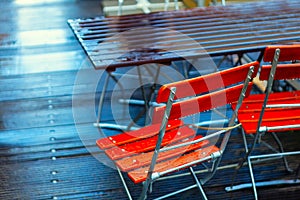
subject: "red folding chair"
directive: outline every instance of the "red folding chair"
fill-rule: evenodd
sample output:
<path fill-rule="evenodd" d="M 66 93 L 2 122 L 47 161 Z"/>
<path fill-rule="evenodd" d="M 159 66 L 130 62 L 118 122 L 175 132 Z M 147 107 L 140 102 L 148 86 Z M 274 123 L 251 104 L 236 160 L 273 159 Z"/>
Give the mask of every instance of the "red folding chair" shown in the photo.
<path fill-rule="evenodd" d="M 258 160 L 274 158 L 282 158 L 287 171 L 293 171 L 289 168 L 286 156 L 300 154 L 300 151 L 284 152 L 283 146 L 276 133 L 281 132 L 287 133 L 292 130 L 300 130 L 300 90 L 277 92 L 272 92 L 273 81 L 282 80 L 292 80 L 300 78 L 300 63 L 298 62 L 300 59 L 300 45 L 285 45 L 281 46 L 270 46 L 265 49 L 263 60 L 266 62 L 270 62 L 270 65 L 262 65 L 259 77 L 260 81 L 267 81 L 266 90 L 264 94 L 252 94 L 245 98 L 238 113 L 238 121 L 242 124 L 243 136 L 246 152 L 246 156 L 243 162 L 239 165 L 238 170 L 247 159 L 252 184 L 243 184 L 231 187 L 227 187 L 226 190 L 229 191 L 246 188 L 247 187 L 253 187 L 255 200 L 258 198 L 256 186 L 266 186 L 284 184 L 291 184 L 300 183 L 299 179 L 291 180 L 273 181 L 255 182 L 252 166 L 253 164 L 252 160 Z M 265 133 L 270 133 L 274 139 L 278 146 L 278 149 L 271 148 L 274 152 L 271 153 L 258 155 L 253 153 L 254 150 Z M 254 135 L 254 139 L 251 147 L 249 150 L 248 148 L 245 134 Z M 233 104 L 233 108 L 235 108 L 237 104 Z M 277 64 L 280 62 L 285 62 L 282 64 Z"/>
<path fill-rule="evenodd" d="M 125 172 L 135 184 L 143 183 L 143 188 L 139 199 L 146 199 L 153 182 L 180 170 L 188 170 L 195 183 L 184 188 L 170 193 L 158 198 L 161 199 L 198 187 L 204 199 L 207 199 L 202 186 L 207 181 L 212 178 L 218 166 L 230 136 L 231 130 L 239 126 L 239 124 L 235 124 L 237 111 L 244 97 L 248 95 L 249 87 L 253 85 L 250 81 L 255 74 L 259 66 L 259 62 L 254 62 L 219 72 L 173 83 L 163 85 L 158 92 L 157 103 L 166 103 L 166 105 L 155 108 L 153 115 L 153 121 L 151 125 L 136 130 L 97 140 L 97 144 L 115 164 L 129 198 L 132 199 L 128 186 L 123 176 Z M 194 115 L 232 103 L 233 102 L 239 102 L 227 126 L 223 127 L 203 136 L 197 133 L 198 125 L 187 123 L 186 119 Z M 194 171 L 193 167 L 210 161 L 208 165 L 209 169 L 206 175 L 199 180 Z M 212 138 L 216 138 L 221 140 L 220 145 L 218 147 Z"/>

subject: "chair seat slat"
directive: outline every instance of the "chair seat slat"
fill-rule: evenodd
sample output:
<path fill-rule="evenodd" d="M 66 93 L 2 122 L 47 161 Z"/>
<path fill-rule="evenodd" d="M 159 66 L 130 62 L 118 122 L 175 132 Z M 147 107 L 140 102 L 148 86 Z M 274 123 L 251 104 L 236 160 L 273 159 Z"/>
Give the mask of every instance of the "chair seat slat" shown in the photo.
<path fill-rule="evenodd" d="M 146 152 L 148 153 L 139 154 L 131 157 L 116 161 L 116 163 L 121 170 L 124 171 L 129 171 L 135 169 L 137 169 L 150 164 L 153 154 L 153 152 Z M 204 140 L 204 141 L 184 147 L 179 148 L 160 153 L 158 157 L 157 161 L 160 162 L 164 160 L 169 159 L 173 157 L 178 156 L 183 154 L 200 148 L 205 146 L 209 144 L 209 140 Z M 190 138 L 184 141 L 184 142 L 188 142 L 202 138 L 204 136 L 199 135 L 194 138 Z"/>
<path fill-rule="evenodd" d="M 300 109 L 296 109 L 294 108 L 292 109 L 282 109 L 280 110 L 266 109 L 262 122 L 264 123 L 275 121 L 282 121 L 286 120 L 286 121 L 300 118 Z M 239 119 L 241 123 L 256 122 L 257 124 L 258 120 L 259 112 L 254 112 L 250 113 L 249 112 L 245 113 L 241 113 L 238 115 L 240 115 Z M 284 122 L 287 123 L 288 125 L 288 122 Z"/>
<path fill-rule="evenodd" d="M 105 150 L 105 153 L 111 158 L 109 159 L 115 160 L 119 159 L 133 155 L 137 153 L 145 152 L 149 151 L 154 150 L 157 140 L 158 136 L 157 135 L 152 137 L 141 140 L 116 147 L 115 147 Z M 163 140 L 161 146 L 165 146 L 184 139 L 187 138 L 195 136 L 195 131 L 192 129 L 186 126 L 181 126 L 183 127 L 166 132 Z"/>
<path fill-rule="evenodd" d="M 263 122 L 261 127 L 265 127 L 263 126 L 270 127 L 282 126 L 291 125 L 295 125 L 300 124 L 300 115 L 298 119 L 294 119 L 286 120 L 288 119 L 283 120 L 271 121 L 267 123 L 265 123 Z M 243 128 L 247 134 L 256 134 L 257 122 L 245 122 L 241 124 Z M 284 132 L 294 130 L 300 130 L 300 126 L 299 128 L 292 127 L 290 128 L 285 128 L 272 131 L 273 132 Z"/>
<path fill-rule="evenodd" d="M 296 91 L 294 92 L 290 92 L 272 93 L 269 97 L 267 105 L 280 104 L 299 104 L 300 102 L 300 91 Z M 239 111 L 239 113 L 246 113 L 261 112 L 262 105 L 264 100 L 265 96 L 264 94 L 254 94 L 256 95 L 252 95 L 245 99 Z M 284 108 L 282 108 L 271 108 L 274 110 L 280 110 Z M 237 103 L 233 103 L 232 106 L 234 109 Z M 287 109 L 289 108 L 285 108 L 283 109 Z"/>
<path fill-rule="evenodd" d="M 300 91 L 292 91 L 290 92 L 285 92 L 275 93 L 271 93 L 269 97 L 268 102 L 273 101 L 279 101 L 287 99 L 300 98 Z M 254 94 L 249 96 L 244 99 L 243 103 L 247 102 L 263 102 L 265 95 L 263 94 Z"/>
<path fill-rule="evenodd" d="M 256 134 L 257 125 L 262 106 L 264 97 L 265 99 L 265 94 L 255 94 L 257 95 L 252 95 L 246 98 L 239 111 L 238 118 L 247 134 Z M 288 108 L 267 108 L 266 107 L 261 126 L 265 126 L 269 127 L 290 125 L 299 124 L 300 122 L 300 108 L 286 107 Z M 269 105 L 278 103 L 283 104 L 300 104 L 300 91 L 296 91 L 294 92 L 288 92 L 274 93 L 270 94 L 268 101 Z M 281 131 L 293 130 L 289 128 L 283 129 L 275 131 Z M 232 104 L 232 107 L 235 108 L 235 104 Z M 294 130 L 298 128 L 293 128 Z"/>
<path fill-rule="evenodd" d="M 113 147 L 122 145 L 128 143 L 134 142 L 141 139 L 151 137 L 158 134 L 160 128 L 160 124 L 151 124 L 151 125 L 143 127 L 137 130 L 126 132 L 113 136 L 97 140 L 97 144 L 100 148 L 101 149 L 107 149 Z M 170 120 L 166 128 L 166 131 L 168 131 L 179 127 L 183 125 L 183 122 L 180 120 Z"/>
<path fill-rule="evenodd" d="M 205 148 L 203 148 L 197 151 L 194 151 L 190 153 L 184 155 L 178 158 L 176 158 L 163 162 L 157 163 L 154 170 L 156 172 L 161 172 L 181 166 L 186 165 L 184 164 L 190 163 L 197 160 L 200 160 L 215 152 L 219 151 L 219 148 L 213 145 Z M 128 173 L 128 175 L 134 183 L 140 183 L 146 180 L 147 175 L 149 167 L 145 167 L 137 170 L 132 171 Z"/>

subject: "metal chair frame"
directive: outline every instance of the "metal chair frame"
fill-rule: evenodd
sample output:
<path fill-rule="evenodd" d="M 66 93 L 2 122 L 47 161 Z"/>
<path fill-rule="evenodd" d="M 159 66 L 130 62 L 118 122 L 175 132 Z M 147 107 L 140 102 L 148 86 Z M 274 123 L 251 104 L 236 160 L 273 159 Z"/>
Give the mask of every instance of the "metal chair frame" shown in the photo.
<path fill-rule="evenodd" d="M 275 185 L 280 185 L 299 184 L 300 181 L 297 177 L 293 180 L 277 180 L 257 182 L 256 183 L 253 171 L 253 160 L 260 160 L 260 161 L 279 158 L 282 158 L 285 167 L 288 173 L 294 172 L 290 168 L 287 161 L 286 156 L 290 156 L 300 154 L 300 151 L 285 152 L 282 144 L 275 132 L 286 132 L 287 129 L 291 130 L 300 128 L 300 124 L 290 124 L 278 126 L 262 126 L 263 120 L 264 115 L 267 109 L 271 109 L 273 108 L 277 109 L 292 108 L 300 108 L 300 104 L 281 103 L 280 101 L 276 104 L 268 104 L 268 100 L 272 91 L 272 88 L 274 80 L 277 79 L 276 69 L 279 67 L 278 62 L 281 61 L 287 61 L 289 60 L 284 58 L 287 54 L 289 46 L 285 46 L 283 58 L 280 57 L 280 45 L 278 48 L 275 46 L 271 46 L 266 48 L 265 57 L 270 57 L 269 52 L 274 52 L 274 55 L 269 74 L 264 98 L 260 114 L 258 118 L 257 126 L 254 138 L 251 146 L 248 150 L 248 146 L 246 138 L 244 128 L 242 131 L 243 139 L 245 147 L 246 155 L 244 159 L 237 168 L 237 171 L 242 167 L 245 161 L 247 161 L 249 169 L 251 181 L 251 184 L 247 183 L 228 187 L 224 188 L 228 191 L 232 191 L 252 187 L 253 189 L 255 199 L 258 199 L 258 196 L 256 187 L 270 186 Z M 278 146 L 278 150 L 274 148 L 266 143 L 263 143 L 275 152 L 273 153 L 257 155 L 252 155 L 255 148 L 255 145 L 262 142 L 261 137 L 266 133 L 270 133 L 273 138 Z M 298 48 L 298 56 L 296 56 L 297 59 L 300 58 L 300 45 L 290 45 L 290 47 Z M 268 70 L 266 67 L 262 66 L 261 73 Z M 287 58 L 293 57 L 293 55 L 288 55 Z M 284 80 L 286 75 L 281 75 Z M 271 58 L 267 58 L 263 60 L 268 60 Z M 296 52 L 295 50 L 292 51 Z"/>
<path fill-rule="evenodd" d="M 157 123 L 160 124 L 156 145 L 151 161 L 145 181 L 143 181 L 143 188 L 139 199 L 146 199 L 149 192 L 151 193 L 153 183 L 158 180 L 173 172 L 184 169 L 188 169 L 195 182 L 195 184 L 157 198 L 158 199 L 163 199 L 197 187 L 202 195 L 203 199 L 207 199 L 206 194 L 201 186 L 213 177 L 218 167 L 230 137 L 231 130 L 239 126 L 235 124 L 237 112 L 242 102 L 244 97 L 248 95 L 249 88 L 249 84 L 253 77 L 253 73 L 257 71 L 253 65 L 250 63 L 239 68 L 244 70 L 245 77 L 243 85 L 236 85 L 231 88 L 222 89 L 198 96 L 186 98 L 186 97 L 191 95 L 188 91 L 188 95 L 187 95 L 185 86 L 191 80 L 186 80 L 168 84 L 162 86 L 158 93 L 157 103 L 167 102 L 165 106 L 158 107 L 154 110 L 153 123 Z M 206 102 L 211 98 L 220 96 L 210 96 L 215 95 L 225 94 L 230 96 L 234 94 L 229 92 L 234 92 L 235 96 L 226 101 L 225 106 L 233 101 L 237 101 L 237 106 L 232 115 L 227 127 L 219 129 L 215 132 L 192 141 L 184 142 L 161 148 L 164 137 L 169 120 L 177 120 L 190 115 L 198 113 L 199 111 L 193 109 L 183 113 L 179 113 L 177 112 L 183 104 L 188 104 L 192 101 L 200 106 L 201 100 Z M 155 167 L 158 162 L 159 153 L 164 153 L 179 148 L 186 147 L 190 147 L 190 145 L 199 144 L 200 142 L 207 141 L 215 137 L 223 135 L 220 146 L 217 150 L 210 152 L 206 155 L 201 157 L 197 157 L 198 159 L 190 161 L 184 164 L 176 165 L 163 171 L 156 171 Z M 207 161 L 211 161 L 212 165 L 209 170 L 209 173 L 204 177 L 200 179 L 196 175 L 193 166 L 203 163 Z M 121 170 L 117 165 L 117 169 L 129 199 L 133 199 Z M 238 83 L 236 82 L 228 81 L 228 76 L 225 84 L 230 85 Z M 197 86 L 197 81 L 191 86 L 194 90 Z M 221 103 L 213 106 L 217 107 L 225 104 Z M 205 109 L 208 105 L 204 105 L 200 110 Z M 200 91 L 193 91 L 195 95 Z M 204 75 L 208 77 L 212 75 Z M 238 79 L 242 79 L 240 76 Z M 176 100 L 174 103 L 174 97 Z M 192 124 L 188 126 L 193 126 Z"/>

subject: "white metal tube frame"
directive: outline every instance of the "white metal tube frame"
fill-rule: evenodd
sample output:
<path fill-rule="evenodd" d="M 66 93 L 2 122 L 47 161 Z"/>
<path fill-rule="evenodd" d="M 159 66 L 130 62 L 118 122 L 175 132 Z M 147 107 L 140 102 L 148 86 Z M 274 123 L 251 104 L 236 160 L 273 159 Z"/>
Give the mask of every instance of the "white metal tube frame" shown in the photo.
<path fill-rule="evenodd" d="M 130 5 L 124 5 L 124 0 L 118 0 L 118 6 L 114 6 L 104 7 L 103 11 L 105 12 L 103 13 L 116 12 L 117 12 L 119 16 L 122 15 L 123 11 L 130 11 L 141 10 L 146 14 L 150 13 L 151 11 L 151 9 L 157 9 L 164 8 L 165 12 L 166 11 L 170 8 L 168 7 L 173 7 L 176 9 L 174 10 L 179 10 L 179 8 L 183 6 L 182 2 L 178 2 L 178 0 L 174 0 L 174 2 L 169 2 L 169 0 L 165 0 L 165 2 L 163 3 L 152 3 L 147 0 L 136 0 L 136 4 Z"/>
<path fill-rule="evenodd" d="M 280 141 L 274 133 L 272 135 L 276 141 L 279 147 L 281 152 L 271 154 L 255 155 L 251 155 L 255 147 L 255 145 L 259 140 L 262 133 L 269 132 L 286 128 L 295 128 L 300 127 L 300 125 L 291 125 L 271 127 L 261 126 L 264 113 L 265 109 L 267 108 L 290 107 L 300 107 L 296 103 L 295 105 L 291 104 L 283 104 L 267 105 L 267 101 L 269 96 L 271 92 L 276 70 L 277 65 L 280 53 L 280 49 L 276 49 L 270 72 L 266 89 L 266 95 L 263 104 L 261 113 L 259 119 L 255 137 L 252 146 L 248 151 L 247 145 L 246 138 L 243 137 L 246 150 L 246 155 L 245 157 L 248 163 L 249 171 L 250 173 L 251 183 L 246 183 L 228 187 L 225 188 L 226 191 L 232 191 L 253 187 L 254 198 L 257 200 L 258 196 L 256 187 L 270 186 L 274 185 L 283 184 L 296 184 L 300 183 L 299 179 L 291 180 L 284 180 L 270 181 L 266 181 L 255 183 L 254 173 L 253 172 L 251 160 L 254 159 L 261 159 L 274 158 L 278 157 L 279 158 L 283 158 L 286 169 L 290 171 L 287 163 L 286 156 L 297 155 L 295 154 L 300 154 L 300 151 L 290 152 L 283 152 L 282 145 Z M 244 159 L 237 168 L 238 171 L 246 160 Z"/>
<path fill-rule="evenodd" d="M 163 199 L 180 193 L 194 188 L 198 187 L 201 193 L 204 200 L 208 199 L 202 187 L 202 185 L 212 178 L 217 169 L 229 138 L 232 129 L 219 131 L 215 133 L 205 137 L 205 139 L 215 137 L 223 133 L 226 133 L 221 144 L 220 150 L 209 155 L 203 158 L 184 165 L 180 166 L 161 172 L 154 172 L 154 169 L 158 155 L 162 151 L 173 149 L 173 147 L 169 148 L 160 149 L 161 143 L 164 136 L 165 131 L 169 116 L 175 94 L 176 88 L 172 88 L 170 94 L 169 99 L 166 105 L 166 109 L 160 130 L 158 139 L 154 153 L 148 172 L 147 178 L 143 185 L 143 189 L 141 195 L 139 199 L 143 200 L 147 198 L 147 193 L 149 189 L 153 182 L 166 175 L 172 172 L 180 170 L 180 169 L 189 168 L 191 174 L 195 180 L 196 184 L 189 186 L 171 193 L 165 195 L 156 199 Z M 236 120 L 237 112 L 240 107 L 243 100 L 254 70 L 253 71 L 253 67 L 250 67 L 249 71 L 238 101 L 237 106 L 229 122 L 228 126 L 233 126 Z M 207 171 L 212 173 L 204 179 L 199 180 L 196 175 L 196 173 L 191 166 L 210 160 L 213 161 L 212 167 L 213 168 Z M 128 196 L 130 200 L 133 199 L 131 195 L 122 174 L 118 168 L 117 169 Z M 193 143 L 184 143 L 183 146 L 188 145 Z M 177 145 L 176 148 L 180 147 L 183 145 Z M 196 141 L 199 142 L 203 140 L 200 139 Z"/>
<path fill-rule="evenodd" d="M 202 187 L 203 183 L 204 184 L 213 177 L 217 169 L 230 136 L 231 129 L 225 130 L 218 131 L 205 137 L 192 142 L 189 142 L 178 145 L 165 148 L 158 150 L 158 153 L 188 145 L 203 141 L 205 139 L 209 139 L 213 137 L 219 136 L 221 134 L 225 133 L 223 140 L 220 147 L 220 151 L 218 151 L 212 154 L 208 155 L 204 158 L 199 160 L 195 160 L 194 162 L 174 168 L 161 172 L 152 173 L 152 180 L 158 179 L 163 176 L 177 170 L 183 169 L 188 167 L 196 183 L 196 184 L 187 187 L 183 189 L 163 196 L 158 199 L 161 199 L 172 196 L 181 192 L 187 191 L 189 189 L 193 188 L 198 187 L 202 195 L 203 199 L 207 199 L 206 195 Z M 242 89 L 241 94 L 238 100 L 236 108 L 227 126 L 230 127 L 234 125 L 237 114 L 237 112 L 240 107 L 243 100 L 253 73 L 255 68 L 252 66 L 249 70 L 244 85 Z M 204 162 L 212 159 L 213 163 L 211 171 L 210 169 L 211 174 L 204 178 L 200 180 L 196 177 L 196 174 L 191 166 L 200 163 Z"/>

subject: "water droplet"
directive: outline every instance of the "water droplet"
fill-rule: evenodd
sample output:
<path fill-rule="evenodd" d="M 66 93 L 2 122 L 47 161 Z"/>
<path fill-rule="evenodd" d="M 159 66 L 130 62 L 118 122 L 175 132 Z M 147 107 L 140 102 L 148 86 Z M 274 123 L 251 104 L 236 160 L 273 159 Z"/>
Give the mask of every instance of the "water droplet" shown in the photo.
<path fill-rule="evenodd" d="M 55 171 L 51 171 L 51 173 L 52 175 L 56 175 L 58 172 L 54 170 Z"/>
<path fill-rule="evenodd" d="M 58 183 L 60 181 L 58 179 L 54 179 L 50 181 L 53 183 Z"/>
<path fill-rule="evenodd" d="M 55 141 L 57 139 L 54 137 L 50 137 L 49 140 L 51 141 Z"/>
<path fill-rule="evenodd" d="M 53 105 L 51 103 L 49 106 L 48 104 L 48 109 L 53 109 Z"/>
<path fill-rule="evenodd" d="M 51 160 L 56 160 L 57 159 L 54 155 L 53 157 L 52 155 Z"/>
<path fill-rule="evenodd" d="M 51 151 L 50 149 L 51 153 L 55 153 L 56 151 L 56 149 L 51 149 Z"/>

